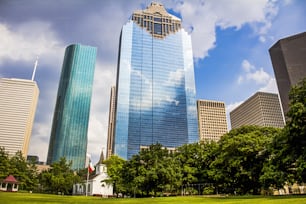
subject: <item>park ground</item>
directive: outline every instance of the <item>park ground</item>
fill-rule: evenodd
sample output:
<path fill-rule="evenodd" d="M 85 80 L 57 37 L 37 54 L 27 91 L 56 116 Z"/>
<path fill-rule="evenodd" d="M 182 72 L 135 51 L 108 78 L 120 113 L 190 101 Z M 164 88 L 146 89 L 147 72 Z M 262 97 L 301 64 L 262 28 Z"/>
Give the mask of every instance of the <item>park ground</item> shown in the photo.
<path fill-rule="evenodd" d="M 198 204 L 202 203 L 209 204 L 248 204 L 296 204 L 306 203 L 306 195 L 292 196 L 227 196 L 211 197 L 197 196 L 175 197 L 144 198 L 125 198 L 121 199 L 113 198 L 106 198 L 87 196 L 89 197 L 81 196 L 64 196 L 60 195 L 40 194 L 20 193 L 0 192 L 0 204 L 38 204 L 42 203 L 47 204 L 60 204 L 64 203 L 67 204 L 71 203 L 76 204 L 85 204 L 89 203 L 94 204 L 98 203 L 105 204 L 152 204 L 150 203 L 159 204 L 174 204 L 178 203 L 183 204 Z"/>

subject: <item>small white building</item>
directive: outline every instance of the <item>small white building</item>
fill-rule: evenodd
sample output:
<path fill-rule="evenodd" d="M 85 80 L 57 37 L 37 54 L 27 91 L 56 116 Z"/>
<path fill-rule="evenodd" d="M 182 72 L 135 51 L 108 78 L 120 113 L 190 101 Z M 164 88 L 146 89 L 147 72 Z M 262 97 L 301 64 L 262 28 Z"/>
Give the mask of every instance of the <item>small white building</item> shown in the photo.
<path fill-rule="evenodd" d="M 87 195 L 96 196 L 108 197 L 113 195 L 113 188 L 112 184 L 107 184 L 104 180 L 108 179 L 107 169 L 106 165 L 102 163 L 103 161 L 103 154 L 102 152 L 100 160 L 96 166 L 95 169 L 95 174 L 89 176 L 88 182 L 86 180 L 82 183 L 74 184 L 73 189 L 73 195 L 86 195 L 86 184 L 88 183 L 87 190 Z"/>

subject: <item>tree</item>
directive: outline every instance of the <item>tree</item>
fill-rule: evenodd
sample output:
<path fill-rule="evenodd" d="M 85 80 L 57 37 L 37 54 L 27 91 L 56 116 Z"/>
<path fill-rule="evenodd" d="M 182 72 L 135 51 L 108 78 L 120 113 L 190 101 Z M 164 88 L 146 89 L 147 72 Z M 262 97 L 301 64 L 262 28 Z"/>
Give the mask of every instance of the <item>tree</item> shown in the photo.
<path fill-rule="evenodd" d="M 133 197 L 136 197 L 136 195 L 143 195 L 145 176 L 146 174 L 146 170 L 140 157 L 138 153 L 137 155 L 132 156 L 132 158 L 125 163 L 123 167 L 123 171 L 122 174 L 128 194 L 133 195 Z"/>
<path fill-rule="evenodd" d="M 144 149 L 140 151 L 139 156 L 139 162 L 138 166 L 145 169 L 144 173 L 144 175 L 141 175 L 141 178 L 144 178 L 143 185 L 142 184 L 143 189 L 146 193 L 147 197 L 151 191 L 155 197 L 159 193 L 163 193 L 168 190 L 172 190 L 176 185 L 178 175 L 176 170 L 178 166 L 175 166 L 175 159 L 168 153 L 170 152 L 159 143 L 150 145 L 148 149 Z"/>
<path fill-rule="evenodd" d="M 125 185 L 125 183 L 123 179 L 123 167 L 126 161 L 119 157 L 115 155 L 112 155 L 110 158 L 105 161 L 105 163 L 107 167 L 107 171 L 109 178 L 110 179 L 105 180 L 106 183 L 111 184 L 113 185 L 114 193 L 116 193 L 118 198 L 119 193 L 125 194 L 126 190 Z"/>
<path fill-rule="evenodd" d="M 261 186 L 261 184 L 259 180 L 264 163 L 266 159 L 265 153 L 267 150 L 267 146 L 280 130 L 276 128 L 251 126 L 244 126 L 240 128 L 231 130 L 231 131 L 223 136 L 219 142 L 218 155 L 215 161 L 213 161 L 211 166 L 215 172 L 215 179 L 218 183 L 223 184 L 225 192 L 244 194 L 248 193 L 259 194 Z"/>
<path fill-rule="evenodd" d="M 38 178 L 38 174 L 37 167 L 35 161 L 27 161 L 27 172 L 26 188 L 24 189 L 31 191 L 37 189 L 39 182 Z"/>
<path fill-rule="evenodd" d="M 179 192 L 182 185 L 182 170 L 178 159 L 177 159 L 175 154 L 171 152 L 168 157 L 166 157 L 164 161 L 165 171 L 166 171 L 168 175 L 168 181 L 165 185 L 165 190 L 170 193 L 172 194 L 175 193 L 175 194 Z"/>
<path fill-rule="evenodd" d="M 39 177 L 40 181 L 40 183 L 42 186 L 43 191 L 48 192 L 54 193 L 71 194 L 72 192 L 72 188 L 74 183 L 80 182 L 80 177 L 74 173 L 74 172 L 71 168 L 71 166 L 72 162 L 67 162 L 65 158 L 63 156 L 58 162 L 54 162 L 49 170 L 45 171 L 42 172 Z"/>
<path fill-rule="evenodd" d="M 28 162 L 26 160 L 23 156 L 21 152 L 22 151 L 17 151 L 14 156 L 10 158 L 10 162 L 9 173 L 10 174 L 14 175 L 19 182 L 20 189 L 27 190 L 34 190 L 38 184 L 37 175 L 37 169 L 34 163 Z"/>
<path fill-rule="evenodd" d="M 6 152 L 4 147 L 0 147 L 0 180 L 5 179 L 9 174 L 9 168 L 10 164 L 9 157 L 8 153 Z"/>
<path fill-rule="evenodd" d="M 306 77 L 301 82 L 292 88 L 289 94 L 290 103 L 289 106 L 289 110 L 287 114 L 287 123 L 280 134 L 276 137 L 274 139 L 271 145 L 271 154 L 269 162 L 265 167 L 265 173 L 261 180 L 265 179 L 269 185 L 273 185 L 277 187 L 283 186 L 287 182 L 291 183 L 298 182 L 306 182 Z"/>
<path fill-rule="evenodd" d="M 138 155 L 134 155 L 125 165 L 125 177 L 128 182 L 128 186 L 134 185 L 137 188 L 134 188 L 134 196 L 137 192 L 148 196 L 152 194 L 156 197 L 157 193 L 162 193 L 166 191 L 171 191 L 175 185 L 176 176 L 174 172 L 176 167 L 173 164 L 173 160 L 171 160 L 168 150 L 165 148 L 163 148 L 161 144 L 151 144 L 148 149 L 144 149 L 140 151 Z"/>
<path fill-rule="evenodd" d="M 37 187 L 38 183 L 37 176 L 37 169 L 34 163 L 32 162 L 27 162 L 20 151 L 16 152 L 13 156 L 9 157 L 9 155 L 2 146 L 1 148 L 0 146 L 0 179 L 4 179 L 5 178 L 9 175 L 13 175 L 19 182 L 19 188 L 25 190 L 33 190 Z"/>
<path fill-rule="evenodd" d="M 198 178 L 196 177 L 197 171 L 196 164 L 199 158 L 199 147 L 197 143 L 193 144 L 187 144 L 182 146 L 178 148 L 176 155 L 176 157 L 179 162 L 182 174 L 182 183 L 183 187 L 189 186 L 191 184 L 198 182 Z"/>
<path fill-rule="evenodd" d="M 123 175 L 127 191 L 131 195 L 136 196 L 148 196 L 155 195 L 153 196 L 161 195 L 165 193 L 176 193 L 181 185 L 181 172 L 178 160 L 176 158 L 173 153 L 170 152 L 160 144 L 151 144 L 147 149 L 143 149 L 136 155 L 132 156 L 132 158 L 126 162 L 123 168 Z"/>
<path fill-rule="evenodd" d="M 288 144 L 290 152 L 288 152 L 291 157 L 291 161 L 296 171 L 294 175 L 294 179 L 299 182 L 306 182 L 306 77 L 302 81 L 292 88 L 289 94 L 289 98 L 290 102 L 289 107 L 289 111 L 287 114 L 289 120 L 287 121 L 286 130 L 285 130 L 288 135 Z"/>

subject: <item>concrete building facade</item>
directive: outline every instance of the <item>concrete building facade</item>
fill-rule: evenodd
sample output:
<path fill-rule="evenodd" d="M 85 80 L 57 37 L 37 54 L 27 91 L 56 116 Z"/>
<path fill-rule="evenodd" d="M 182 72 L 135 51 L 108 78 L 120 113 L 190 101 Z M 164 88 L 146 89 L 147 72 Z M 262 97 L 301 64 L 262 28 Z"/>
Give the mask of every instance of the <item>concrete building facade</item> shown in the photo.
<path fill-rule="evenodd" d="M 200 141 L 218 141 L 221 137 L 222 136 L 228 132 L 227 122 L 226 117 L 225 105 L 224 102 L 215 101 L 207 100 L 197 100 L 198 121 L 199 133 Z"/>
<path fill-rule="evenodd" d="M 231 129 L 238 128 L 244 125 L 256 125 L 266 127 L 273 127 L 282 128 L 285 124 L 278 95 L 273 93 L 257 92 L 236 108 L 230 112 Z"/>
<path fill-rule="evenodd" d="M 295 85 L 304 78 L 306 77 L 306 32 L 304 32 L 299 34 L 288 37 L 280 40 L 275 43 L 269 50 L 270 55 L 275 75 L 283 110 L 284 114 L 288 113 L 289 107 L 289 94 L 291 87 Z"/>
<path fill-rule="evenodd" d="M 107 159 L 112 155 L 114 142 L 114 134 L 115 116 L 115 110 L 116 92 L 116 87 L 114 86 L 112 87 L 111 88 L 110 99 L 109 112 L 108 129 L 107 145 L 106 158 Z"/>
<path fill-rule="evenodd" d="M 7 152 L 11 155 L 14 155 L 17 151 L 21 151 L 24 157 L 27 156 L 30 138 L 31 137 L 34 120 L 36 110 L 39 94 L 39 90 L 37 85 L 35 81 L 30 80 L 1 78 L 0 81 L 0 147 L 4 147 Z"/>

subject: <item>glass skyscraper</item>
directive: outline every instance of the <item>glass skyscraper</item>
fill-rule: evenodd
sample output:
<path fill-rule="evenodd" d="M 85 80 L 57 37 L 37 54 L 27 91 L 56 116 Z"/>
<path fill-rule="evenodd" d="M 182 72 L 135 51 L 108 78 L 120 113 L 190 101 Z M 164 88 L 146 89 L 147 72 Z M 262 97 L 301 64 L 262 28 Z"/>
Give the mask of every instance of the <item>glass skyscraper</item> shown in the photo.
<path fill-rule="evenodd" d="M 67 161 L 72 161 L 72 169 L 81 169 L 85 167 L 86 154 L 87 150 L 87 134 L 90 110 L 95 65 L 97 50 L 95 47 L 86 46 L 78 44 L 71 45 L 66 48 L 64 60 L 58 89 L 56 106 L 54 113 L 47 162 L 49 165 L 63 157 L 65 157 Z"/>
<path fill-rule="evenodd" d="M 126 159 L 139 152 L 141 148 L 146 148 L 152 144 L 159 143 L 168 148 L 175 148 L 184 144 L 198 142 L 198 130 L 196 104 L 193 59 L 191 40 L 190 35 L 181 28 L 181 20 L 173 15 L 169 14 L 161 4 L 156 3 L 152 3 L 147 9 L 134 12 L 131 18 L 122 28 L 120 39 L 117 78 L 117 90 L 115 123 L 114 154 Z"/>

